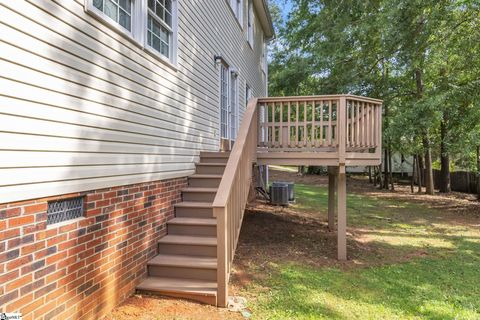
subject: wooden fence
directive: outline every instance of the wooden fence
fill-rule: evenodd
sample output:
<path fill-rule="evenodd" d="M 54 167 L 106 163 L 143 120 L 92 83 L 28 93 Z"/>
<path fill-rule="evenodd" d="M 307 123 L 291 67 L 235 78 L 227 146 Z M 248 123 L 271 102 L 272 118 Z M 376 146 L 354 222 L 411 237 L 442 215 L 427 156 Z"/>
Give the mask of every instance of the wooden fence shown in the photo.
<path fill-rule="evenodd" d="M 461 192 L 474 194 L 478 194 L 478 181 L 476 173 L 460 171 L 451 172 L 450 176 L 451 186 L 451 190 Z M 437 190 L 441 183 L 440 170 L 433 170 L 434 178 L 434 185 Z"/>

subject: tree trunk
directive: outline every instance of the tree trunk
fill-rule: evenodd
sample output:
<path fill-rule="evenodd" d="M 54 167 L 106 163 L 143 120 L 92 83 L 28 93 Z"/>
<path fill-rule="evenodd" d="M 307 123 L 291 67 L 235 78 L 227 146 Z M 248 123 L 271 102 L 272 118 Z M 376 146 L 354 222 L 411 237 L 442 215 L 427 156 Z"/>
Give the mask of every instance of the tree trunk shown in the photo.
<path fill-rule="evenodd" d="M 423 159 L 421 156 L 417 155 L 417 173 L 418 189 L 418 193 L 422 193 L 423 181 Z"/>
<path fill-rule="evenodd" d="M 446 146 L 445 142 L 446 136 L 446 124 L 444 120 L 442 120 L 441 125 L 441 143 L 440 148 L 441 148 L 440 152 L 441 162 L 440 180 L 439 191 L 442 193 L 447 193 L 451 191 L 450 180 L 450 160 L 448 152 Z"/>
<path fill-rule="evenodd" d="M 480 200 L 480 145 L 478 145 L 476 150 L 477 162 L 477 186 L 478 200 Z"/>
<path fill-rule="evenodd" d="M 411 182 L 411 193 L 414 193 L 414 187 L 415 179 L 416 169 L 415 171 L 416 163 L 416 157 L 417 156 L 413 155 L 412 173 Z"/>
<path fill-rule="evenodd" d="M 425 153 L 425 165 L 426 171 L 425 178 L 426 194 L 431 195 L 435 194 L 434 193 L 433 171 L 432 166 L 431 150 L 430 141 L 428 137 L 428 135 L 427 134 L 423 141 Z"/>
<path fill-rule="evenodd" d="M 372 167 L 370 166 L 368 166 L 368 173 L 369 179 L 369 183 L 372 184 Z"/>
<path fill-rule="evenodd" d="M 383 187 L 383 180 L 381 166 L 380 164 L 378 167 L 379 184 L 379 189 L 382 189 Z"/>
<path fill-rule="evenodd" d="M 391 191 L 393 191 L 395 190 L 394 186 L 393 175 L 392 156 L 391 150 L 390 148 L 388 153 L 389 157 L 389 178 L 391 186 Z"/>
<path fill-rule="evenodd" d="M 384 184 L 381 186 L 385 189 L 388 189 L 389 181 L 388 182 L 389 174 L 389 170 L 388 151 L 388 147 L 386 147 L 384 151 Z"/>

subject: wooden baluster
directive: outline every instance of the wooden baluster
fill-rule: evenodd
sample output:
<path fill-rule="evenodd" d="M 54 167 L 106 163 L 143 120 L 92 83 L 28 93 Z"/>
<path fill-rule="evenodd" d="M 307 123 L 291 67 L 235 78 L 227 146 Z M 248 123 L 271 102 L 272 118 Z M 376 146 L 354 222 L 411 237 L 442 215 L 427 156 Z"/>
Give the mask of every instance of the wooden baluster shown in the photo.
<path fill-rule="evenodd" d="M 311 137 L 311 141 L 310 143 L 311 147 L 315 147 L 315 112 L 316 101 L 313 101 L 312 104 L 312 124 Z"/>
<path fill-rule="evenodd" d="M 324 115 L 323 108 L 324 110 L 325 101 L 322 100 L 321 102 L 320 115 L 320 145 L 323 146 L 324 144 L 324 136 L 323 132 L 324 130 L 324 126 L 323 121 Z"/>
<path fill-rule="evenodd" d="M 327 142 L 327 146 L 331 146 L 332 144 L 332 100 L 329 100 L 328 107 L 328 123 Z"/>
<path fill-rule="evenodd" d="M 303 110 L 304 115 L 303 122 L 303 142 L 302 147 L 306 147 L 307 143 L 307 102 L 305 101 L 303 105 L 304 106 Z"/>
<path fill-rule="evenodd" d="M 358 147 L 361 145 L 360 138 L 360 118 L 359 107 L 359 103 L 357 102 L 355 103 L 356 119 L 355 123 L 356 129 L 356 147 Z"/>
<path fill-rule="evenodd" d="M 280 120 L 279 135 L 280 147 L 282 148 L 284 147 L 283 132 L 283 102 L 280 102 Z"/>
<path fill-rule="evenodd" d="M 275 102 L 273 102 L 272 105 L 272 109 L 271 130 L 272 135 L 271 142 L 272 148 L 275 148 Z"/>
<path fill-rule="evenodd" d="M 350 145 L 351 147 L 355 147 L 356 143 L 355 138 L 355 125 L 354 102 L 352 99 L 350 107 L 350 132 L 351 136 Z"/>
<path fill-rule="evenodd" d="M 362 102 L 360 108 L 361 106 L 361 146 L 364 147 L 365 145 L 365 104 L 366 103 Z"/>
<path fill-rule="evenodd" d="M 350 133 L 349 122 L 350 124 L 349 117 L 350 116 L 349 109 L 349 100 L 347 100 L 346 105 L 346 117 L 345 122 L 346 120 L 346 147 L 349 147 L 350 145 Z"/>
<path fill-rule="evenodd" d="M 369 149 L 371 146 L 371 108 L 371 104 L 369 103 L 367 103 L 367 108 L 366 119 L 367 127 L 366 129 L 367 133 L 366 140 L 367 140 L 366 144 Z"/>
<path fill-rule="evenodd" d="M 370 133 L 369 135 L 370 126 L 369 128 L 370 123 L 369 118 L 370 118 L 368 113 L 370 110 L 370 105 L 371 104 L 367 103 L 365 105 L 365 147 L 369 148 L 368 147 L 370 144 Z"/>
<path fill-rule="evenodd" d="M 299 103 L 300 102 L 296 101 L 296 133 L 296 137 L 295 146 L 298 147 L 299 143 Z"/>
<path fill-rule="evenodd" d="M 290 149 L 291 145 L 291 103 L 289 100 L 288 104 L 288 108 L 287 110 L 288 120 L 287 124 L 288 130 L 288 146 Z"/>

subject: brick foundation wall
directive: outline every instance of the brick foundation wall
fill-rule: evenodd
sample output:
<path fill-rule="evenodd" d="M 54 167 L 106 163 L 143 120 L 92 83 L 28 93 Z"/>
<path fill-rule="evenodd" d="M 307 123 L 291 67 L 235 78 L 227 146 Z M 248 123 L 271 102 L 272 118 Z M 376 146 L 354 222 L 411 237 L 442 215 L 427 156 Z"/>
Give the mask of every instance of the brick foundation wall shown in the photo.
<path fill-rule="evenodd" d="M 99 319 L 133 293 L 136 285 L 146 274 L 146 262 L 157 254 L 157 240 L 166 234 L 166 221 L 174 216 L 173 204 L 181 200 L 180 190 L 188 185 L 186 178 L 180 178 L 105 189 L 17 203 L 0 204 L 0 312 L 22 312 L 24 320 L 35 319 Z M 85 195 L 85 217 L 68 222 L 47 226 L 47 213 L 48 201 L 71 197 Z"/>

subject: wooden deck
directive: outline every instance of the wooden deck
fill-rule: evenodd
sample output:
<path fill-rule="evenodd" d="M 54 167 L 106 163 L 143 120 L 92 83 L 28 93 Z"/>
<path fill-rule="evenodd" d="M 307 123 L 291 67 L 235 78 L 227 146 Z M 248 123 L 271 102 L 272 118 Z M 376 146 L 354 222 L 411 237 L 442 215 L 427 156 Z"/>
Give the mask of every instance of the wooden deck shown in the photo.
<path fill-rule="evenodd" d="M 159 255 L 148 262 L 148 278 L 138 286 L 138 290 L 191 299 L 223 307 L 227 306 L 229 277 L 243 220 L 244 212 L 251 189 L 254 164 L 299 165 L 316 165 L 329 167 L 328 223 L 330 230 L 334 231 L 336 226 L 338 246 L 338 259 L 347 260 L 346 213 L 346 186 L 345 165 L 379 165 L 381 157 L 381 101 L 372 99 L 347 95 L 331 95 L 329 96 L 266 98 L 250 100 L 244 115 L 237 138 L 230 152 L 202 152 L 194 174 L 188 178 L 189 187 L 182 190 L 182 202 L 175 205 L 175 218 L 167 222 L 167 235 L 158 242 Z"/>

